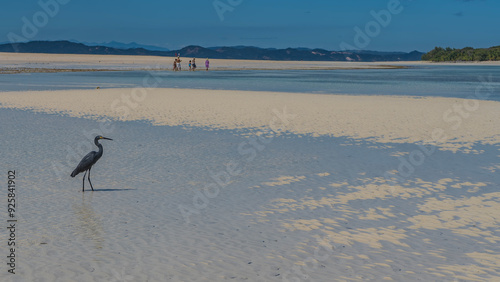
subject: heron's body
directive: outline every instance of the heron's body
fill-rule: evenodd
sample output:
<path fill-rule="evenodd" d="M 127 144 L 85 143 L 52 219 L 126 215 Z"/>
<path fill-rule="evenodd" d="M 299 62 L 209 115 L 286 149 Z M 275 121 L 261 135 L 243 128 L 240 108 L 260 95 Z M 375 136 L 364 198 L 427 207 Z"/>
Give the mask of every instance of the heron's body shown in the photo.
<path fill-rule="evenodd" d="M 72 173 L 71 172 L 71 177 L 75 177 L 77 175 L 82 172 L 86 172 L 85 173 L 83 177 L 82 191 L 84 191 L 84 186 L 85 176 L 88 170 L 88 180 L 91 186 L 92 191 L 94 191 L 92 184 L 90 180 L 90 171 L 93 165 L 102 157 L 103 153 L 103 147 L 98 141 L 101 139 L 112 140 L 112 139 L 100 136 L 96 136 L 94 140 L 95 145 L 100 149 L 97 152 L 93 151 L 87 154 L 80 162 Z"/>

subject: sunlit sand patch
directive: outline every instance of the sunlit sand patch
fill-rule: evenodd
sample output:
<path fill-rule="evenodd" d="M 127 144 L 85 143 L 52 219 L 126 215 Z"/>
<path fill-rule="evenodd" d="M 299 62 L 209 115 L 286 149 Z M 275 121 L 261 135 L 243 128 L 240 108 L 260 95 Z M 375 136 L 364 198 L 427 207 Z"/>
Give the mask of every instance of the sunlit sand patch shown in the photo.
<path fill-rule="evenodd" d="M 469 187 L 478 188 L 487 186 L 487 184 L 485 183 L 480 182 L 478 183 L 465 182 L 461 183 L 456 183 L 450 186 L 450 187 L 455 188 L 462 189 L 460 188 Z"/>
<path fill-rule="evenodd" d="M 387 217 L 383 215 L 379 214 L 377 210 L 373 208 L 371 208 L 367 210 L 364 215 L 359 215 L 358 218 L 362 220 L 372 220 L 387 219 Z"/>
<path fill-rule="evenodd" d="M 354 260 L 355 258 L 354 256 L 344 255 L 346 254 L 341 254 L 337 256 L 340 258 L 350 260 Z"/>
<path fill-rule="evenodd" d="M 496 164 L 488 167 L 482 167 L 482 168 L 491 172 L 494 173 L 500 170 L 500 164 Z M 500 157 L 499 155 L 498 157 Z"/>
<path fill-rule="evenodd" d="M 273 199 L 273 208 L 288 209 L 292 211 L 300 209 L 313 209 L 325 207 L 333 207 L 338 208 L 343 205 L 349 204 L 350 201 L 359 200 L 363 200 L 380 199 L 384 200 L 394 198 L 408 199 L 413 198 L 422 198 L 432 195 L 437 192 L 442 192 L 449 187 L 457 188 L 466 187 L 473 187 L 477 188 L 485 186 L 485 183 L 460 182 L 449 178 L 445 178 L 435 182 L 425 181 L 421 179 L 417 179 L 407 182 L 405 187 L 398 185 L 377 184 L 385 182 L 383 178 L 366 178 L 357 180 L 359 182 L 367 184 L 355 186 L 345 182 L 330 183 L 330 187 L 341 188 L 348 188 L 354 192 L 337 192 L 334 196 L 317 199 L 307 196 L 300 199 Z M 265 182 L 269 185 L 286 185 L 298 181 L 295 177 L 281 177 L 272 182 Z M 387 213 L 386 216 L 392 216 Z"/>
<path fill-rule="evenodd" d="M 431 193 L 427 190 L 422 188 L 407 188 L 400 186 L 381 185 L 373 184 L 369 184 L 361 186 L 351 186 L 349 187 L 358 191 L 350 193 L 339 193 L 336 198 L 336 202 L 339 203 L 346 204 L 354 200 L 384 199 L 394 198 L 397 197 L 405 199 L 414 198 L 420 198 Z"/>
<path fill-rule="evenodd" d="M 391 211 L 394 206 L 390 206 L 387 208 L 378 207 L 377 209 L 381 211 L 382 213 L 383 214 L 388 217 L 395 217 L 397 216 L 393 213 Z"/>
<path fill-rule="evenodd" d="M 264 182 L 261 184 L 268 186 L 281 186 L 289 184 L 294 182 L 298 182 L 305 179 L 307 177 L 303 176 L 282 176 L 277 178 L 276 178 L 269 182 Z"/>
<path fill-rule="evenodd" d="M 272 210 L 279 211 L 287 211 L 285 212 L 292 211 L 298 209 L 304 209 L 304 205 L 299 205 L 295 199 L 275 199 L 271 201 L 272 203 Z"/>
<path fill-rule="evenodd" d="M 461 280 L 470 281 L 485 281 L 484 276 L 489 276 L 490 278 L 494 278 L 497 276 L 488 275 L 488 268 L 474 265 L 440 265 L 437 269 L 438 271 L 442 271 L 449 274 L 449 275 L 454 277 L 455 281 L 463 281 Z M 460 272 L 462 274 L 456 274 Z"/>
<path fill-rule="evenodd" d="M 394 152 L 390 154 L 390 156 L 395 157 L 402 157 L 410 154 L 410 152 L 403 152 L 397 151 L 399 152 Z"/>
<path fill-rule="evenodd" d="M 468 148 L 461 148 L 460 152 L 467 154 L 484 154 L 485 152 L 484 150 L 480 150 Z M 472 145 L 473 144 L 468 145 L 471 147 Z"/>
<path fill-rule="evenodd" d="M 500 196 L 500 192 L 492 192 L 494 193 L 489 193 L 479 196 L 472 197 L 455 200 L 447 199 L 443 200 L 439 200 L 435 198 L 431 198 L 427 200 L 425 204 L 420 205 L 420 210 L 427 212 L 447 210 L 454 210 L 460 207 L 475 205 L 479 207 L 490 208 L 496 208 L 500 204 L 499 200 Z M 495 214 L 499 213 L 492 213 Z"/>
<path fill-rule="evenodd" d="M 482 230 L 476 227 L 467 227 L 469 228 L 464 228 L 456 230 L 454 230 L 454 233 L 460 234 L 472 237 L 482 237 L 486 238 L 484 239 L 493 243 L 498 240 L 498 236 L 497 239 L 496 241 L 495 238 L 492 231 Z"/>
<path fill-rule="evenodd" d="M 346 186 L 349 184 L 346 182 L 341 182 L 337 183 L 331 183 L 330 186 L 335 187 L 339 187 Z"/>
<path fill-rule="evenodd" d="M 275 199 L 271 201 L 271 210 L 278 211 L 286 209 L 288 211 L 304 210 L 305 209 L 313 210 L 318 208 L 327 207 L 332 207 L 333 203 L 334 203 L 332 198 L 322 197 L 321 199 L 317 200 L 311 197 L 305 197 L 298 200 L 292 199 Z"/>
<path fill-rule="evenodd" d="M 296 203 L 297 201 L 293 199 L 286 199 L 282 198 L 284 199 L 274 199 L 273 202 L 289 203 Z"/>
<path fill-rule="evenodd" d="M 500 192 L 495 192 L 475 197 L 465 198 L 457 200 L 447 199 L 441 200 L 434 198 L 430 198 L 426 200 L 425 204 L 419 206 L 420 210 L 427 213 L 426 215 L 419 215 L 408 218 L 409 222 L 414 224 L 409 229 L 418 229 L 422 228 L 435 230 L 440 229 L 450 230 L 454 233 L 474 237 L 482 237 L 486 240 L 492 243 L 500 242 L 500 237 L 493 235 L 492 231 L 485 230 L 488 228 L 496 228 L 500 222 Z"/>
<path fill-rule="evenodd" d="M 447 185 L 445 184 L 450 183 L 456 181 L 450 178 L 443 178 L 437 181 L 440 184 Z"/>
<path fill-rule="evenodd" d="M 431 250 L 433 251 L 429 251 L 426 253 L 430 255 L 444 260 L 445 258 L 446 260 L 446 257 L 442 255 L 443 251 L 444 250 Z"/>
<path fill-rule="evenodd" d="M 485 281 L 485 277 L 489 277 L 490 279 L 494 279 L 498 278 L 494 272 L 498 270 L 490 266 L 486 266 L 485 261 L 481 260 L 481 262 L 477 261 L 479 265 L 470 264 L 464 265 L 452 265 L 440 264 L 434 268 L 427 269 L 432 272 L 438 272 L 447 274 L 451 277 L 455 277 L 455 281 L 463 281 L 461 280 L 470 281 Z M 469 253 L 467 256 L 474 258 L 475 255 L 483 255 L 479 253 L 472 253 L 472 257 Z"/>
<path fill-rule="evenodd" d="M 347 214 L 352 213 L 357 213 L 359 219 L 366 220 L 371 220 L 386 219 L 390 217 L 397 217 L 388 207 L 375 207 L 367 210 L 367 212 L 359 211 L 355 212 L 348 207 L 349 202 L 357 200 L 370 200 L 377 199 L 386 200 L 394 198 L 408 199 L 415 198 L 422 198 L 430 196 L 437 192 L 442 192 L 449 187 L 456 189 L 467 187 L 471 187 L 477 189 L 486 185 L 485 183 L 460 182 L 449 178 L 445 178 L 435 182 L 430 182 L 419 179 L 413 181 L 409 181 L 408 187 L 371 184 L 383 181 L 378 178 L 366 178 L 358 180 L 361 182 L 366 182 L 366 185 L 352 186 L 346 182 L 338 183 L 333 183 L 329 185 L 338 188 L 348 188 L 355 192 L 338 192 L 334 195 L 328 196 L 324 196 L 319 199 L 307 196 L 299 199 L 275 199 L 271 201 L 269 208 L 274 211 L 284 213 L 291 211 L 303 210 L 307 209 L 312 210 L 319 208 L 328 208 L 343 212 Z M 432 214 L 426 215 L 419 215 L 409 218 L 408 221 L 412 223 L 412 228 L 456 228 L 466 226 L 473 219 L 479 217 L 469 212 L 469 216 L 464 216 L 460 214 L 469 209 L 466 207 L 456 210 L 457 206 L 448 206 L 442 204 L 452 200 L 439 200 L 435 198 L 429 198 L 425 205 L 421 205 L 420 209 L 430 214 L 432 206 L 435 206 L 437 211 L 442 211 L 439 215 Z M 293 183 L 292 178 L 280 179 L 280 183 L 284 185 Z M 492 213 L 497 206 L 493 206 L 485 210 L 484 206 L 480 213 Z M 474 204 L 474 198 L 471 198 L 470 203 L 473 211 L 478 206 L 478 203 Z M 455 230 L 456 233 L 465 234 L 471 233 L 467 230 Z M 453 200 L 455 204 L 463 200 Z M 469 189 L 468 192 L 475 192 L 476 190 L 473 191 Z"/>
<path fill-rule="evenodd" d="M 475 252 L 473 253 L 469 253 L 466 255 L 472 258 L 479 263 L 483 265 L 489 266 L 489 267 L 497 269 L 497 270 L 500 269 L 500 254 L 496 254 L 484 253 Z"/>
<path fill-rule="evenodd" d="M 429 181 L 425 181 L 419 178 L 414 179 L 416 180 L 408 181 L 409 185 L 416 186 L 426 188 L 426 190 L 433 192 L 440 192 L 445 190 L 448 188 L 446 184 L 446 183 L 450 183 L 447 179 L 443 181 L 439 180 L 437 183 Z"/>
<path fill-rule="evenodd" d="M 124 106 L 123 97 L 138 96 L 132 88 L 115 89 L 43 91 L 2 92 L 0 98 L 1 108 L 17 108 L 49 113 L 66 114 L 71 116 L 98 119 L 104 117 L 116 120 L 144 120 L 156 125 L 183 126 L 239 130 L 244 128 L 269 129 L 269 124 L 276 116 L 272 109 L 282 113 L 286 107 L 286 112 L 295 116 L 286 124 L 286 130 L 299 136 L 322 136 L 347 137 L 355 141 L 342 144 L 348 146 L 362 146 L 369 142 L 376 143 L 373 148 L 388 150 L 392 143 L 417 143 L 434 144 L 441 150 L 479 154 L 484 152 L 475 147 L 480 144 L 493 145 L 500 143 L 500 124 L 496 122 L 499 118 L 498 101 L 481 101 L 481 111 L 475 111 L 468 119 L 463 119 L 460 128 L 451 131 L 450 126 L 442 117 L 444 113 L 458 103 L 463 103 L 461 99 L 429 97 L 418 99 L 411 97 L 383 96 L 334 95 L 222 90 L 184 89 L 146 89 L 147 97 L 122 111 L 116 110 L 117 101 L 120 108 Z M 429 132 L 439 128 L 443 130 L 447 138 L 437 142 L 431 138 Z"/>
<path fill-rule="evenodd" d="M 266 217 L 268 214 L 272 214 L 275 212 L 271 211 L 258 211 L 254 214 L 256 214 L 262 217 Z"/>
<path fill-rule="evenodd" d="M 432 215 L 419 215 L 408 219 L 408 221 L 414 224 L 408 228 L 417 229 L 423 228 L 430 229 L 434 229 L 443 228 L 438 216 Z"/>
<path fill-rule="evenodd" d="M 374 149 L 390 149 L 394 147 L 390 145 L 369 145 L 371 146 L 367 146 L 367 148 Z"/>
<path fill-rule="evenodd" d="M 319 229 L 324 225 L 318 220 L 314 219 L 312 220 L 294 220 L 289 222 L 291 223 L 285 223 L 284 222 L 283 227 L 289 230 L 296 230 L 309 231 L 317 229 Z"/>
<path fill-rule="evenodd" d="M 349 246 L 349 248 L 363 249 L 367 253 L 350 255 L 339 252 L 334 254 L 336 259 L 345 260 L 369 259 L 383 253 L 388 244 L 401 247 L 392 251 L 402 254 L 408 254 L 436 262 L 436 267 L 428 268 L 426 273 L 433 275 L 438 279 L 449 277 L 471 281 L 482 281 L 492 273 L 498 273 L 498 264 L 500 260 L 496 253 L 475 253 L 470 256 L 476 258 L 477 265 L 447 265 L 446 262 L 450 254 L 448 249 L 435 249 L 431 247 L 419 252 L 413 252 L 415 244 L 431 246 L 436 243 L 436 239 L 423 230 L 448 230 L 460 236 L 466 236 L 477 243 L 497 245 L 500 241 L 494 229 L 498 224 L 500 205 L 500 192 L 456 199 L 446 194 L 446 190 L 453 191 L 463 189 L 465 193 L 472 193 L 489 185 L 483 182 L 463 181 L 458 178 L 443 178 L 432 182 L 418 178 L 408 181 L 403 185 L 390 186 L 386 185 L 383 178 L 373 178 L 361 177 L 354 182 L 362 185 L 352 185 L 350 181 L 332 182 L 328 189 L 332 193 L 319 198 L 306 195 L 300 198 L 279 198 L 269 201 L 263 210 L 280 211 L 286 217 L 289 212 L 291 217 L 281 221 L 280 232 L 308 232 L 313 237 L 324 240 L 335 247 Z M 410 215 L 406 212 L 398 212 L 394 205 L 381 205 L 396 198 L 406 200 L 419 199 L 418 209 L 422 214 Z M 318 209 L 335 210 L 339 215 L 333 218 L 297 219 L 293 213 L 303 211 Z M 369 206 L 365 209 L 353 208 L 352 201 L 370 201 L 372 200 L 382 201 L 379 205 Z M 377 264 L 364 264 L 360 267 L 371 269 L 383 267 L 393 267 L 394 262 L 378 260 Z M 415 265 L 416 269 L 425 267 L 421 264 Z M 386 226 L 389 219 L 394 226 Z M 407 271 L 409 275 L 419 272 Z M 285 185 L 293 186 L 295 181 Z M 360 243 L 367 247 L 359 247 Z"/>
<path fill-rule="evenodd" d="M 428 244 L 432 243 L 432 240 L 428 238 L 425 238 L 421 240 L 425 242 L 426 243 L 430 243 Z"/>
<path fill-rule="evenodd" d="M 386 208 L 378 207 L 376 208 L 371 208 L 366 211 L 364 215 L 359 215 L 358 218 L 362 220 L 371 220 L 386 219 L 390 217 L 396 217 L 396 215 L 392 213 L 390 208 Z"/>
<path fill-rule="evenodd" d="M 346 244 L 351 245 L 355 243 L 362 243 L 367 245 L 373 248 L 379 249 L 383 248 L 382 244 L 381 242 L 385 241 L 393 244 L 405 247 L 410 247 L 406 244 L 401 241 L 409 237 L 405 234 L 405 231 L 400 229 L 392 229 L 384 227 L 380 227 L 378 228 L 364 228 L 354 229 L 347 231 L 341 231 L 337 232 L 326 230 L 322 230 L 334 243 L 339 244 Z"/>
<path fill-rule="evenodd" d="M 319 220 L 315 219 L 311 220 L 306 220 L 301 219 L 297 220 L 289 220 L 282 224 L 286 231 L 298 231 L 296 230 L 307 231 L 318 230 L 322 232 L 327 239 L 335 244 L 349 245 L 351 246 L 356 243 L 363 243 L 373 248 L 379 249 L 382 248 L 382 241 L 393 243 L 393 244 L 405 247 L 409 247 L 407 244 L 401 241 L 408 237 L 404 230 L 398 229 L 394 226 L 373 228 L 362 228 L 349 230 L 335 231 L 341 226 L 335 219 L 325 219 Z"/>

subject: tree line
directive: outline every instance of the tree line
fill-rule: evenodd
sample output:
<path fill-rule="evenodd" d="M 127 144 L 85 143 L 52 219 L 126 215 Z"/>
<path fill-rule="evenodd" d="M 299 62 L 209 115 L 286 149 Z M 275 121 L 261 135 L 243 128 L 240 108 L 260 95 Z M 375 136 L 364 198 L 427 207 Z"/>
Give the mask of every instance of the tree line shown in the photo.
<path fill-rule="evenodd" d="M 422 56 L 422 60 L 426 61 L 443 62 L 447 62 L 451 61 L 455 62 L 460 61 L 493 61 L 500 60 L 500 46 L 495 46 L 495 47 L 475 49 L 471 47 L 467 47 L 462 49 L 436 47 L 431 51 L 427 53 Z"/>

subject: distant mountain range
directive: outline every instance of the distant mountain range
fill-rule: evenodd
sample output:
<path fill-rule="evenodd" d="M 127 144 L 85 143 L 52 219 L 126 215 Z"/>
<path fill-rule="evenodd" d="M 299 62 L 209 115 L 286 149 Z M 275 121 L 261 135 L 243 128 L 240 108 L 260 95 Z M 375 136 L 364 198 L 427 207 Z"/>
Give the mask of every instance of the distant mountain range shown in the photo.
<path fill-rule="evenodd" d="M 83 54 L 136 55 L 163 56 L 175 56 L 177 53 L 184 57 L 213 58 L 218 59 L 233 59 L 266 60 L 311 61 L 359 61 L 363 62 L 380 61 L 419 61 L 424 53 L 416 51 L 407 53 L 403 52 L 384 52 L 355 50 L 347 51 L 330 51 L 322 49 L 295 48 L 279 49 L 269 48 L 269 49 L 245 46 L 227 47 L 215 47 L 207 48 L 199 46 L 188 46 L 178 50 L 167 51 L 157 50 L 152 50 L 144 48 L 131 48 L 125 49 L 107 46 L 90 46 L 80 43 L 65 41 L 32 41 L 27 43 L 5 44 L 0 44 L 0 52 L 39 53 L 64 54 Z"/>
<path fill-rule="evenodd" d="M 153 51 L 170 51 L 170 49 L 152 45 L 147 45 L 141 44 L 134 42 L 128 43 L 124 43 L 113 41 L 103 43 L 99 43 L 81 42 L 74 40 L 70 40 L 70 42 L 79 43 L 81 43 L 88 46 L 100 46 L 111 47 L 119 49 L 134 49 L 141 48 Z"/>

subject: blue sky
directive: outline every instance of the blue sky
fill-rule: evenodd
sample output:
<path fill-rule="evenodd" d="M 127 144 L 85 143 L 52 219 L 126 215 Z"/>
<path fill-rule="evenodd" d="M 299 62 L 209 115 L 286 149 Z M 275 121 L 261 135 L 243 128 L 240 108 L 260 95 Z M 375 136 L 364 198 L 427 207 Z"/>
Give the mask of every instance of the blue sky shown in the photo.
<path fill-rule="evenodd" d="M 112 40 L 126 43 L 134 41 L 143 44 L 154 45 L 175 49 L 193 44 L 207 47 L 245 45 L 280 48 L 293 47 L 323 48 L 330 50 L 340 50 L 343 42 L 360 49 L 386 51 L 427 51 L 436 46 L 467 47 L 487 47 L 500 45 L 500 1 L 492 0 L 313 0 L 306 1 L 292 0 L 193 0 L 184 1 L 156 0 L 129 1 L 125 0 L 41 0 L 37 1 L 3 1 L 0 13 L 0 42 L 7 42 L 12 38 L 34 40 L 75 40 L 83 42 L 107 42 Z M 388 14 L 392 17 L 382 25 L 374 19 L 372 11 L 376 13 Z M 356 27 L 363 32 L 368 40 L 359 40 Z M 43 9 L 39 2 L 49 3 L 51 14 Z M 36 28 L 35 32 L 25 26 L 30 24 Z M 388 10 L 389 3 L 399 9 Z M 366 34 L 366 26 L 373 29 Z M 214 5 L 220 8 L 218 13 Z M 55 11 L 54 2 L 58 7 Z"/>

